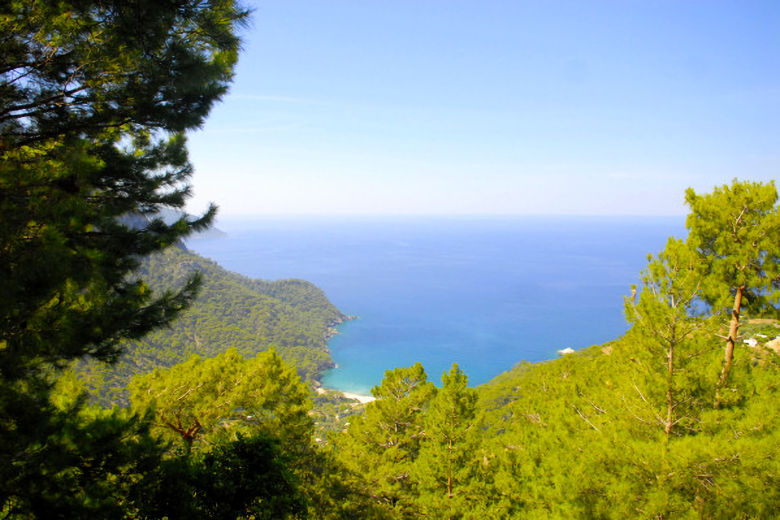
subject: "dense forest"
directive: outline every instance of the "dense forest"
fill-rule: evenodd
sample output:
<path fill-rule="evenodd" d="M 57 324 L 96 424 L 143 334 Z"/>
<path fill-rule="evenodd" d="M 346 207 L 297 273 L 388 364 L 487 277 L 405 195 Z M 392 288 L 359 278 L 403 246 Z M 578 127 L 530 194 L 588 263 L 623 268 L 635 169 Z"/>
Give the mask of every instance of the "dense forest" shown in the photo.
<path fill-rule="evenodd" d="M 182 210 L 189 193 L 191 172 L 184 133 L 202 125 L 209 111 L 228 89 L 241 44 L 235 33 L 249 14 L 230 0 L 43 1 L 6 3 L 0 21 L 0 354 L 0 518 L 256 518 L 773 518 L 780 509 L 780 434 L 777 337 L 780 290 L 780 215 L 776 185 L 737 180 L 705 194 L 687 191 L 687 237 L 673 239 L 649 261 L 624 309 L 631 328 L 624 337 L 543 363 L 518 365 L 480 388 L 469 388 L 467 376 L 454 364 L 435 387 L 421 365 L 388 370 L 366 407 L 342 403 L 329 395 L 312 398 L 311 380 L 329 361 L 325 347 L 328 325 L 343 318 L 314 286 L 300 281 L 267 282 L 244 279 L 182 249 L 180 240 L 211 225 L 216 208 L 197 218 L 161 219 L 160 209 Z M 90 401 L 89 385 L 107 384 L 123 407 Z M 329 412 L 350 413 L 349 421 L 316 431 L 327 405 Z M 109 364 L 118 375 L 98 380 Z"/>
<path fill-rule="evenodd" d="M 196 297 L 175 321 L 136 340 L 125 341 L 122 345 L 123 354 L 116 363 L 109 365 L 91 360 L 82 361 L 77 368 L 91 383 L 93 393 L 102 404 L 127 404 L 126 388 L 131 376 L 185 361 L 194 355 L 209 357 L 233 348 L 246 357 L 273 347 L 285 362 L 295 367 L 303 380 L 316 381 L 323 371 L 334 366 L 327 347 L 327 340 L 334 331 L 333 327 L 347 318 L 329 302 L 323 292 L 311 283 L 301 280 L 262 281 L 250 279 L 224 269 L 214 262 L 190 252 L 180 243 L 143 260 L 133 275 L 145 281 L 153 292 L 159 292 L 180 289 L 193 274 L 200 275 L 201 285 Z"/>

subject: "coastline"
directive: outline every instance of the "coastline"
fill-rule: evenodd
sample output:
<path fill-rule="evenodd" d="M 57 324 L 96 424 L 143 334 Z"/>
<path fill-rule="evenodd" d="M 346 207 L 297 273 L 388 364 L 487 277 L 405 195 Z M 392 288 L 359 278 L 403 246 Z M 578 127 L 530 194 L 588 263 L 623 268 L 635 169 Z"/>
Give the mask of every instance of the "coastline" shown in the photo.
<path fill-rule="evenodd" d="M 326 328 L 325 339 L 326 344 L 331 339 L 336 335 L 340 333 L 339 332 L 336 327 L 346 322 L 358 319 L 358 316 L 354 315 L 342 315 L 341 317 L 329 323 Z"/>
<path fill-rule="evenodd" d="M 346 392 L 333 388 L 323 387 L 321 380 L 316 380 L 317 385 L 316 392 L 321 395 L 330 392 L 335 392 L 347 399 L 356 400 L 362 404 L 366 404 L 377 399 L 370 395 L 362 394 L 351 392 Z M 325 337 L 326 343 L 336 335 L 340 333 L 336 327 L 348 321 L 359 319 L 357 315 L 350 315 L 342 314 L 341 317 L 328 324 Z M 333 361 L 331 356 L 332 368 L 338 368 L 338 364 Z M 329 348 L 328 352 L 330 356 Z"/>
<path fill-rule="evenodd" d="M 316 390 L 317 393 L 321 395 L 330 392 L 335 392 L 341 394 L 345 398 L 359 401 L 363 405 L 376 400 L 376 398 L 370 395 L 367 395 L 350 392 L 346 392 L 331 388 L 319 387 Z"/>
<path fill-rule="evenodd" d="M 337 328 L 340 325 L 346 322 L 358 319 L 358 316 L 354 315 L 348 315 L 342 313 L 341 316 L 330 322 L 326 325 L 326 329 L 324 337 L 325 346 L 325 350 L 330 361 L 325 366 L 327 370 L 338 368 L 338 364 L 333 359 L 328 343 L 332 338 L 340 333 Z M 322 383 L 319 377 L 323 377 L 321 373 L 320 376 L 315 379 L 316 386 L 321 387 Z"/>

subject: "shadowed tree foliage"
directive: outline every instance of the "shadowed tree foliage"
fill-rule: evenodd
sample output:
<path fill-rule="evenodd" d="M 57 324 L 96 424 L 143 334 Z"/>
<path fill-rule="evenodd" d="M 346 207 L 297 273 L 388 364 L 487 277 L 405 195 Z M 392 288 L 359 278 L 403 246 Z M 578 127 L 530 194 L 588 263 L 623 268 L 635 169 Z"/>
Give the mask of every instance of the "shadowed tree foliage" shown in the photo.
<path fill-rule="evenodd" d="M 305 516 L 306 508 L 305 499 L 297 487 L 294 476 L 287 470 L 277 439 L 263 434 L 246 437 L 240 435 L 234 440 L 220 445 L 213 451 L 208 453 L 198 465 L 195 474 L 197 508 L 202 518 L 232 520 L 238 518 L 252 518 L 258 520 L 272 520 L 288 518 L 301 518 Z"/>
<path fill-rule="evenodd" d="M 154 216 L 163 207 L 181 208 L 189 193 L 188 179 L 191 173 L 183 132 L 200 126 L 212 106 L 227 90 L 240 45 L 234 31 L 247 14 L 230 0 L 17 1 L 4 2 L 0 18 L 0 292 L 0 511 L 22 515 L 38 503 L 35 490 L 21 483 L 37 481 L 39 486 L 53 485 L 66 475 L 80 474 L 69 482 L 70 518 L 85 516 L 97 499 L 96 482 L 105 481 L 110 452 L 64 456 L 71 450 L 87 449 L 87 443 L 60 443 L 50 440 L 59 435 L 89 438 L 100 425 L 52 406 L 48 394 L 60 367 L 84 355 L 110 361 L 117 357 L 121 339 L 136 338 L 174 318 L 194 295 L 198 277 L 192 277 L 179 292 L 152 296 L 144 282 L 127 277 L 142 258 L 211 223 L 214 207 L 201 217 L 167 224 Z M 45 466 L 39 464 L 40 453 L 47 453 Z"/>
<path fill-rule="evenodd" d="M 119 338 L 137 337 L 172 318 L 192 295 L 192 282 L 178 295 L 167 294 L 153 301 L 142 281 L 126 279 L 141 258 L 210 223 L 214 210 L 191 222 L 183 218 L 169 226 L 155 217 L 140 226 L 119 218 L 133 214 L 152 216 L 165 206 L 181 208 L 190 191 L 187 182 L 192 170 L 187 158 L 183 131 L 198 127 L 215 101 L 226 91 L 239 45 L 232 28 L 244 15 L 229 2 L 159 1 L 103 2 L 11 2 L 0 21 L 4 37 L 0 42 L 0 180 L 0 291 L 5 296 L 0 303 L 0 373 L 6 379 L 27 377 L 44 362 L 61 363 L 82 355 L 113 359 Z"/>
<path fill-rule="evenodd" d="M 47 407 L 42 408 L 36 400 L 31 403 L 37 406 L 24 410 L 13 409 L 20 427 L 28 427 L 30 418 L 37 421 L 34 437 L 28 436 L 25 443 L 19 436 L 9 436 L 16 444 L 2 447 L 7 451 L 16 450 L 25 457 L 24 461 L 15 460 L 12 467 L 2 469 L 9 478 L 3 484 L 3 502 L 0 511 L 0 518 L 120 518 L 132 511 L 138 511 L 141 504 L 152 506 L 151 502 L 141 495 L 140 490 L 157 487 L 164 451 L 149 433 L 149 420 L 145 417 L 132 415 L 125 410 L 114 409 L 108 410 L 84 406 L 87 396 L 82 387 L 72 376 L 59 379 Z M 4 405 L 13 404 L 4 399 Z"/>

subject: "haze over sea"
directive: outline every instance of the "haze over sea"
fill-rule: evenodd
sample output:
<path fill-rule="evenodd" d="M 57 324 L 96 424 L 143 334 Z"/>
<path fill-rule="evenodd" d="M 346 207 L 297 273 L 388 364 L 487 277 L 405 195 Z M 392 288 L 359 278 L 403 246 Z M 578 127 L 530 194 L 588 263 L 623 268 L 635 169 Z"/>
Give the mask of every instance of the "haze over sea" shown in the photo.
<path fill-rule="evenodd" d="M 218 225 L 228 237 L 191 240 L 188 245 L 198 253 L 213 259 L 226 268 L 256 279 L 302 278 L 318 285 L 341 311 L 360 317 L 339 327 L 340 333 L 329 342 L 337 368 L 324 375 L 323 385 L 341 390 L 366 394 L 381 381 L 385 370 L 422 362 L 431 380 L 439 385 L 441 373 L 456 361 L 468 375 L 471 386 L 483 383 L 523 360 L 538 361 L 557 357 L 557 350 L 569 347 L 577 349 L 616 338 L 628 328 L 623 315 L 624 300 L 647 262 L 647 253 L 658 253 L 669 236 L 685 237 L 684 217 L 416 217 L 271 217 L 220 221 Z"/>

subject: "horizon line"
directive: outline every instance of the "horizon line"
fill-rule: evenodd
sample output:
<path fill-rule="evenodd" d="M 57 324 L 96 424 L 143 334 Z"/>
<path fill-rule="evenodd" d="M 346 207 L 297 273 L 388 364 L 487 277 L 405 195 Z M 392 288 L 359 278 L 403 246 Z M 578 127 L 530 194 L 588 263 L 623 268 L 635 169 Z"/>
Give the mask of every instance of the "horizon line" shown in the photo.
<path fill-rule="evenodd" d="M 633 213 L 600 214 L 596 213 L 585 213 L 581 214 L 569 213 L 229 213 L 223 214 L 218 211 L 216 218 L 248 218 L 338 218 L 457 218 L 559 218 L 563 217 L 568 218 L 673 218 L 686 217 L 688 213 L 647 214 Z"/>

